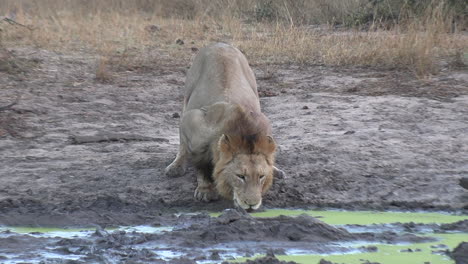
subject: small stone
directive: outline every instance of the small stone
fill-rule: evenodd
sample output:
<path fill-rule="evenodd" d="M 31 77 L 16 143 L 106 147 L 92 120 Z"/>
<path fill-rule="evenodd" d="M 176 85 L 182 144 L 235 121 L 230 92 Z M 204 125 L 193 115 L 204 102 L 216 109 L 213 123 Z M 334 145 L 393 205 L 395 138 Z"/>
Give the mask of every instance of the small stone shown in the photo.
<path fill-rule="evenodd" d="M 448 255 L 450 254 L 450 252 L 447 248 L 446 250 L 434 250 L 430 252 L 433 254 Z"/>
<path fill-rule="evenodd" d="M 368 252 L 377 252 L 378 250 L 379 249 L 375 246 L 363 246 L 358 249 L 361 249 Z"/>
<path fill-rule="evenodd" d="M 309 109 L 309 107 L 307 106 L 303 106 L 302 109 L 305 110 Z"/>
<path fill-rule="evenodd" d="M 377 252 L 378 250 L 379 249 L 375 246 L 368 246 L 367 249 L 371 252 Z"/>
<path fill-rule="evenodd" d="M 154 33 L 161 30 L 161 28 L 159 26 L 155 25 L 147 25 L 145 28 L 145 30 L 149 32 Z"/>
<path fill-rule="evenodd" d="M 277 249 L 269 248 L 266 252 L 266 256 L 275 257 L 277 255 L 287 255 L 285 250 L 281 248 L 275 248 Z"/>
<path fill-rule="evenodd" d="M 354 130 L 351 130 L 347 131 L 343 134 L 346 135 L 354 134 L 356 132 Z"/>
<path fill-rule="evenodd" d="M 346 90 L 346 92 L 348 92 L 353 93 L 358 91 L 358 88 L 357 87 L 353 87 Z"/>
<path fill-rule="evenodd" d="M 239 220 L 243 218 L 250 219 L 252 219 L 252 217 L 244 211 L 243 210 L 235 209 L 227 209 L 223 211 L 223 212 L 216 220 L 218 223 L 223 224 L 228 224 Z"/>
<path fill-rule="evenodd" d="M 221 260 L 221 258 L 218 251 L 216 250 L 212 251 L 212 252 L 210 256 L 210 260 Z"/>
<path fill-rule="evenodd" d="M 178 39 L 174 42 L 179 45 L 184 45 L 184 41 L 182 39 Z"/>
<path fill-rule="evenodd" d="M 464 177 L 459 180 L 459 185 L 465 189 L 468 189 L 468 177 Z"/>
<path fill-rule="evenodd" d="M 108 236 L 108 232 L 103 228 L 101 226 L 97 226 L 95 231 L 93 235 L 99 237 L 104 237 Z"/>
<path fill-rule="evenodd" d="M 437 245 L 432 245 L 429 247 L 434 248 L 448 248 L 447 245 L 443 244 L 439 244 Z"/>
<path fill-rule="evenodd" d="M 176 112 L 174 114 L 173 112 L 172 118 L 180 118 L 180 114 Z"/>
<path fill-rule="evenodd" d="M 381 264 L 378 262 L 372 262 L 368 260 L 360 260 L 363 261 L 362 264 Z"/>
<path fill-rule="evenodd" d="M 196 47 L 191 47 L 191 51 L 194 52 L 198 52 L 199 49 Z"/>

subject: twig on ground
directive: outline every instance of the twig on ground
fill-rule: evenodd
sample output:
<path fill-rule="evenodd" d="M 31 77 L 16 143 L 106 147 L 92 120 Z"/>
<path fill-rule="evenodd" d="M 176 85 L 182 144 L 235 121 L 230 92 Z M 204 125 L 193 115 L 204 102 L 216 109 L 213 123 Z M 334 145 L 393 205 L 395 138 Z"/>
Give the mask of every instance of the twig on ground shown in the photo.
<path fill-rule="evenodd" d="M 72 135 L 71 138 L 72 144 L 84 144 L 91 143 L 114 142 L 138 141 L 149 141 L 164 142 L 168 142 L 168 139 L 162 138 L 157 138 L 149 137 L 133 134 L 127 134 L 108 132 L 102 132 L 91 136 L 84 136 Z"/>
<path fill-rule="evenodd" d="M 27 28 L 27 29 L 32 31 L 33 29 L 32 27 L 19 23 L 12 19 L 7 17 L 1 17 L 0 15 L 0 22 L 3 22 L 4 21 L 11 25 L 18 26 L 22 27 Z"/>
<path fill-rule="evenodd" d="M 18 103 L 20 99 L 20 97 L 22 96 L 18 95 L 14 102 L 8 105 L 4 106 L 0 106 L 0 111 L 12 110 L 12 107 Z"/>

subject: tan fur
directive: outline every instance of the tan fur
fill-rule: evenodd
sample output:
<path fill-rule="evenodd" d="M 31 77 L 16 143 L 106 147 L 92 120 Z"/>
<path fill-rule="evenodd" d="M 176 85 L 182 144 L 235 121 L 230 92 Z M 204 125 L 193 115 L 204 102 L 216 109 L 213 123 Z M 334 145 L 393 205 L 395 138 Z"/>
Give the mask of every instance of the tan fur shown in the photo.
<path fill-rule="evenodd" d="M 187 75 L 183 114 L 180 127 L 180 141 L 179 152 L 176 158 L 166 169 L 167 174 L 174 175 L 183 173 L 186 161 L 190 161 L 197 169 L 198 186 L 194 195 L 197 199 L 208 201 L 216 198 L 218 194 L 228 199 L 233 199 L 237 206 L 256 209 L 261 205 L 261 197 L 269 188 L 273 181 L 273 175 L 279 171 L 274 166 L 276 144 L 272 138 L 270 121 L 261 111 L 255 79 L 245 57 L 238 49 L 226 44 L 218 43 L 202 49 L 196 57 Z"/>
<path fill-rule="evenodd" d="M 246 155 L 252 157 L 263 158 L 267 165 L 273 166 L 275 155 L 276 145 L 272 137 L 262 132 L 267 130 L 265 121 L 269 121 L 263 116 L 265 119 L 261 121 L 253 118 L 245 117 L 246 113 L 239 107 L 233 115 L 234 117 L 226 122 L 223 130 L 224 134 L 217 143 L 212 145 L 212 151 L 214 154 L 214 162 L 215 166 L 213 176 L 218 191 L 224 198 L 232 199 L 232 187 L 229 183 L 231 179 L 226 177 L 233 177 L 233 174 L 224 175 L 220 173 L 225 167 L 225 165 L 232 161 L 236 155 Z M 263 184 L 262 193 L 265 193 L 270 187 L 273 181 L 273 169 L 263 168 L 266 178 Z"/>

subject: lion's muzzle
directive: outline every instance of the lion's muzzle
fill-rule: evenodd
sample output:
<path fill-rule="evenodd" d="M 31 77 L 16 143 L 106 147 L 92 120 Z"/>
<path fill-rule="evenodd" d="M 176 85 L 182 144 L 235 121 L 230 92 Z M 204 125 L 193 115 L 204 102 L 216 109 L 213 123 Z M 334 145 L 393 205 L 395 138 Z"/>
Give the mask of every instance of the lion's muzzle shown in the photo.
<path fill-rule="evenodd" d="M 246 210 L 252 209 L 250 210 L 256 210 L 260 207 L 262 203 L 262 199 L 261 194 L 259 195 L 253 194 L 255 195 L 250 195 L 247 197 L 243 197 L 243 199 L 234 190 L 233 200 L 236 206 Z"/>

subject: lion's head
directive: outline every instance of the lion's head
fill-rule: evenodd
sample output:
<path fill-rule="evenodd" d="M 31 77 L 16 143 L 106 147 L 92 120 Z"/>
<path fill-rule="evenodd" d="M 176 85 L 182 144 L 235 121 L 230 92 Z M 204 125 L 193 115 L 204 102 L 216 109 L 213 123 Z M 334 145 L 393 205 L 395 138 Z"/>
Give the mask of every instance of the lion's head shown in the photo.
<path fill-rule="evenodd" d="M 217 149 L 219 156 L 215 165 L 213 174 L 218 192 L 227 199 L 232 199 L 236 205 L 244 209 L 258 209 L 262 203 L 262 196 L 269 188 L 273 181 L 273 175 L 276 169 L 274 166 L 274 160 L 276 145 L 271 136 L 255 134 L 247 136 L 231 135 L 227 135 L 223 134 L 218 141 Z"/>

